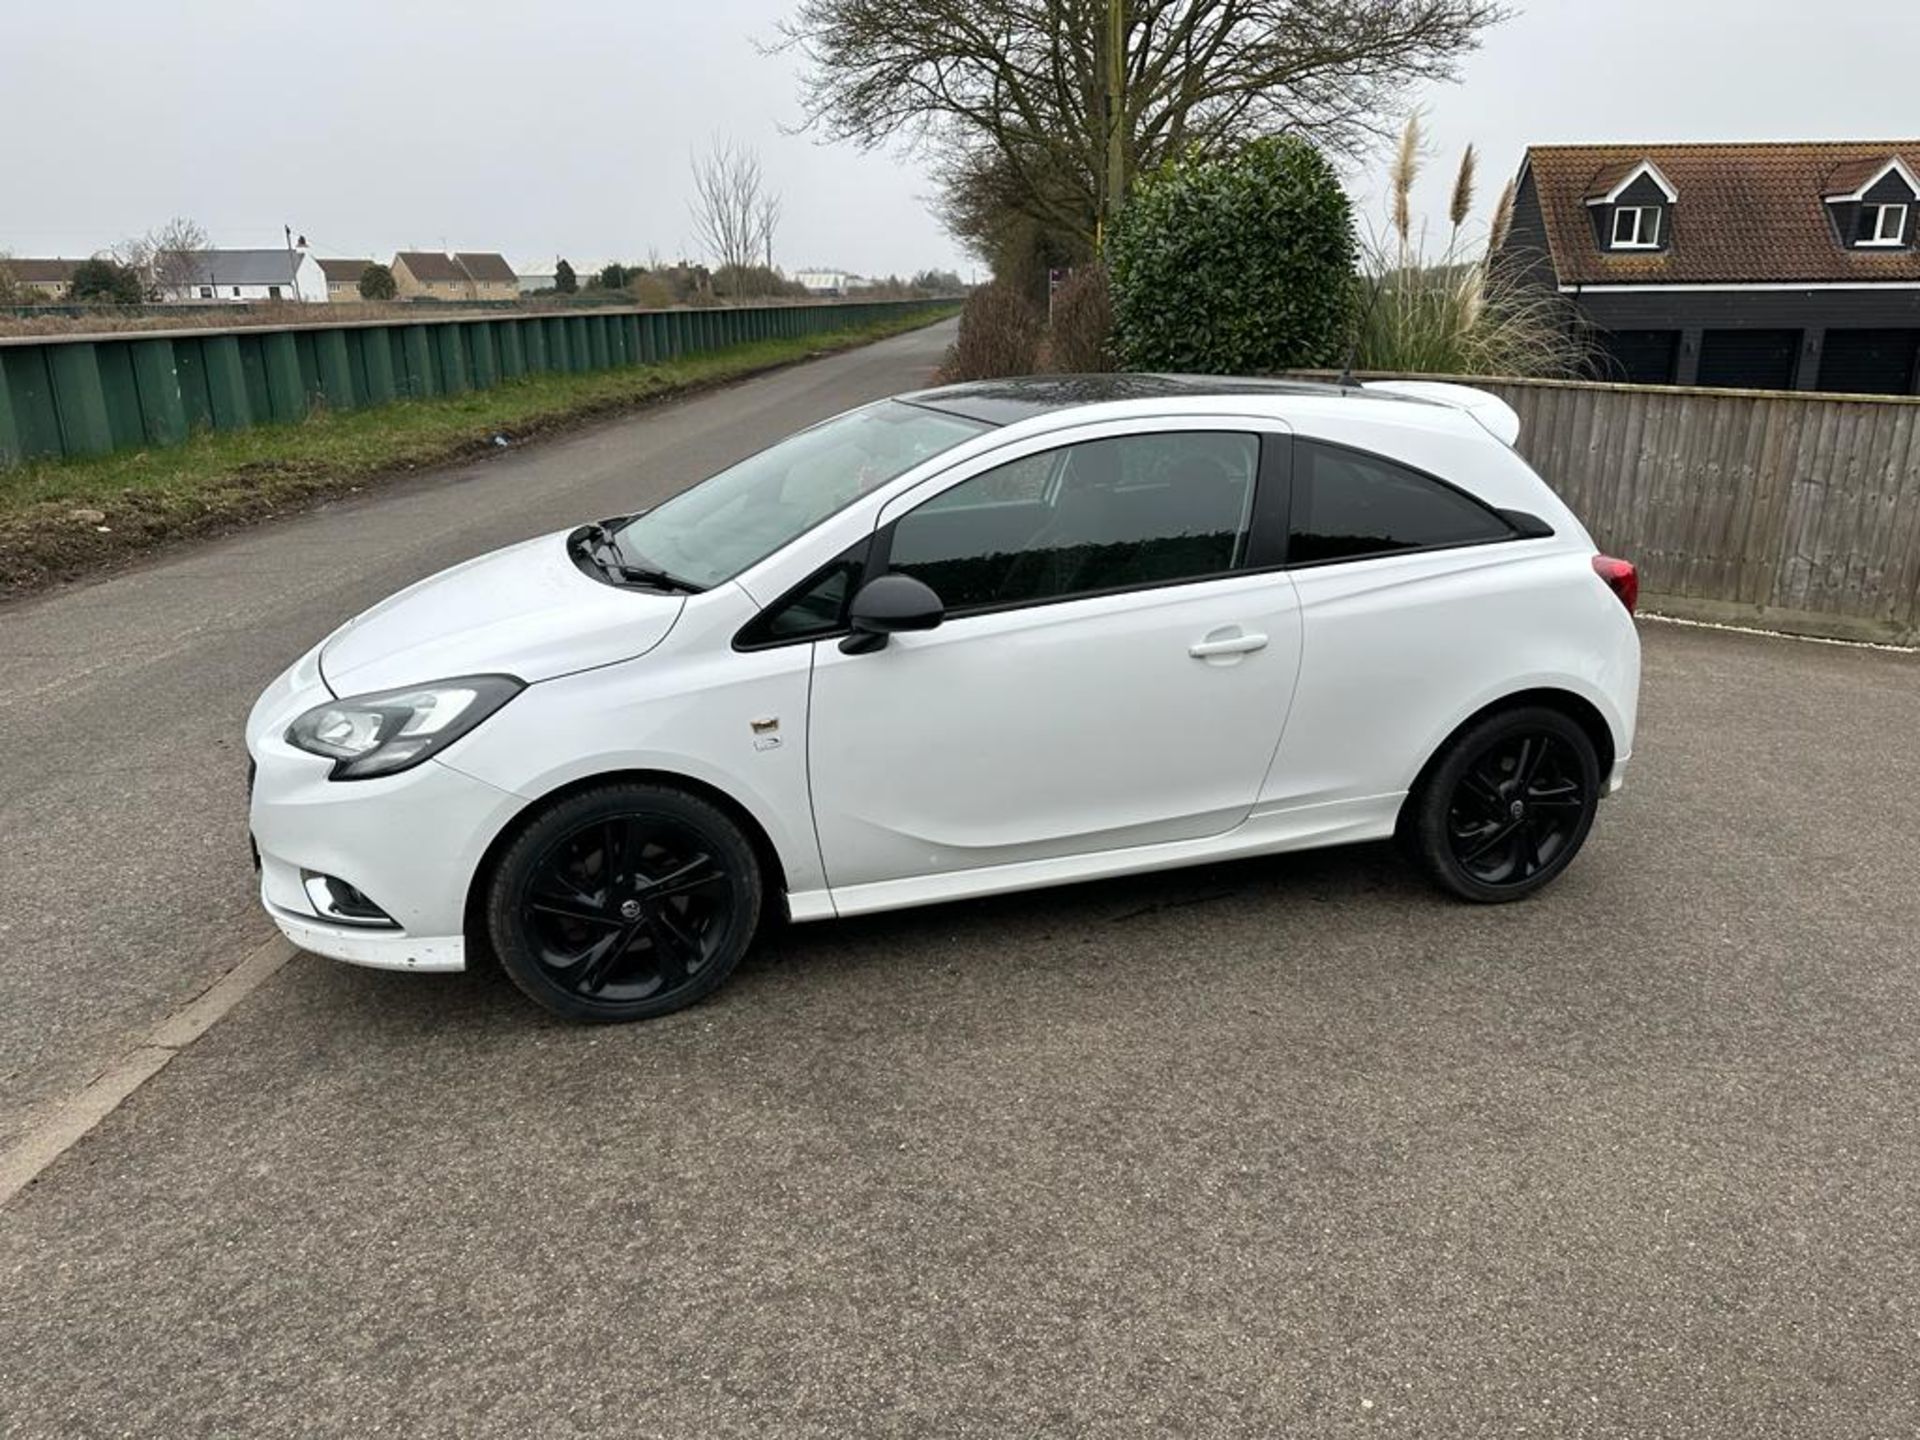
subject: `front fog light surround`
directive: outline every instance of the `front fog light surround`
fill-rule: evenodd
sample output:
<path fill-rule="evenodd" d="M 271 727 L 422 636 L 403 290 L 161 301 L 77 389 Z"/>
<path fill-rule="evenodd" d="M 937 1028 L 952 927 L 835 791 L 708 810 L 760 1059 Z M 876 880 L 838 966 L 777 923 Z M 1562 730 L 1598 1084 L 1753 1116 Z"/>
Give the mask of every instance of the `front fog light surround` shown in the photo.
<path fill-rule="evenodd" d="M 335 761 L 330 779 L 345 780 L 390 775 L 414 766 L 476 727 L 525 688 L 524 682 L 509 675 L 480 675 L 456 678 L 329 701 L 306 712 L 294 720 L 284 736 L 291 746 Z"/>

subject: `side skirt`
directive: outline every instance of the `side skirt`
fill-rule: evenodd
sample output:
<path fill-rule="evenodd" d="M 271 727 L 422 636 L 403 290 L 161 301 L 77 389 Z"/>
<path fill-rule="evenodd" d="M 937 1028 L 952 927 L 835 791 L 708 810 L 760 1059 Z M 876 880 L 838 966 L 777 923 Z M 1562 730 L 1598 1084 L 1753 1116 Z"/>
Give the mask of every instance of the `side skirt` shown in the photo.
<path fill-rule="evenodd" d="M 793 895 L 789 901 L 795 921 L 861 914 L 1145 872 L 1207 862 L 1390 838 L 1405 792 L 1255 814 L 1230 831 L 1210 837 L 883 881 Z M 831 907 L 818 904 L 824 893 Z"/>

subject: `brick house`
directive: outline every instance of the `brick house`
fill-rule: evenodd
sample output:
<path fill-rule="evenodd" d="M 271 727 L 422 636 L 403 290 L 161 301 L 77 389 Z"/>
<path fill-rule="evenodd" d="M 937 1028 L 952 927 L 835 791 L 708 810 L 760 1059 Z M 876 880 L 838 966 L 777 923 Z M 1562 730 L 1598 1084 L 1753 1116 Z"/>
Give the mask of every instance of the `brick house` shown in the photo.
<path fill-rule="evenodd" d="M 32 292 L 28 303 L 39 301 L 57 301 L 63 297 L 78 261 L 59 258 L 0 257 L 0 267 L 4 267 L 15 282 L 23 288 Z"/>
<path fill-rule="evenodd" d="M 502 255 L 489 252 L 462 252 L 450 255 L 433 252 L 397 252 L 391 266 L 400 298 L 409 299 L 515 301 L 519 296 L 517 276 Z"/>
<path fill-rule="evenodd" d="M 360 258 L 339 259 L 319 258 L 318 262 L 326 279 L 327 299 L 330 303 L 363 303 L 363 298 L 359 289 L 360 280 L 365 270 L 374 263 L 370 259 Z"/>

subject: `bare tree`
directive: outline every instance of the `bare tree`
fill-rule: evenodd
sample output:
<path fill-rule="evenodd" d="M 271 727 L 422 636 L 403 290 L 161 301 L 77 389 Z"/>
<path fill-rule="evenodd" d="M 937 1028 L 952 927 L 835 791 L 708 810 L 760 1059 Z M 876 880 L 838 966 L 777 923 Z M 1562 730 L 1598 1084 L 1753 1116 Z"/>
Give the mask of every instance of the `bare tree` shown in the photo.
<path fill-rule="evenodd" d="M 695 198 L 690 207 L 697 242 L 721 269 L 743 276 L 758 260 L 763 250 L 770 253 L 773 231 L 781 208 L 778 197 L 765 189 L 760 160 L 752 150 L 728 140 L 716 139 L 706 156 L 693 159 Z"/>
<path fill-rule="evenodd" d="M 203 268 L 203 258 L 211 248 L 207 232 L 195 222 L 184 217 L 175 217 L 165 225 L 148 233 L 142 242 L 147 254 L 147 271 L 152 285 L 163 293 L 186 291 L 198 278 Z"/>
<path fill-rule="evenodd" d="M 133 236 L 122 240 L 103 252 L 97 252 L 93 258 L 110 260 L 133 277 L 142 293 L 149 299 L 153 298 L 155 287 L 152 274 L 153 252 L 150 240 L 143 236 Z"/>
<path fill-rule="evenodd" d="M 1505 12 L 1498 0 L 911 0 L 801 0 L 795 17 L 781 27 L 781 47 L 799 52 L 807 65 L 801 93 L 809 126 L 870 148 L 903 138 L 931 150 L 947 185 L 988 176 L 1020 213 L 1083 251 L 1126 193 L 1133 176 L 1187 150 L 1212 152 L 1255 135 L 1298 130 L 1335 154 L 1357 154 L 1388 132 L 1410 86 L 1452 77 L 1456 63 Z"/>
<path fill-rule="evenodd" d="M 782 198 L 776 194 L 768 193 L 761 197 L 755 216 L 755 224 L 764 265 L 768 273 L 767 278 L 771 285 L 774 273 L 774 240 L 783 209 Z"/>
<path fill-rule="evenodd" d="M 0 248 L 0 307 L 23 306 L 30 303 L 30 292 L 25 284 L 17 280 L 10 266 L 11 254 Z"/>

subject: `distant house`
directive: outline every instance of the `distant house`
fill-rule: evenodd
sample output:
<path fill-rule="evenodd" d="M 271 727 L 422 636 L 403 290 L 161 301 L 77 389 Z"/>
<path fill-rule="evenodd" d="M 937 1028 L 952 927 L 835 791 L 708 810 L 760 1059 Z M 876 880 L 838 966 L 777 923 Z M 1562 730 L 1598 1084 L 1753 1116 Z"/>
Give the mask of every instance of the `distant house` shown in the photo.
<path fill-rule="evenodd" d="M 1895 394 L 1920 394 L 1920 141 L 1538 146 L 1529 149 L 1517 178 L 1513 220 L 1499 253 L 1524 276 L 1565 296 L 1593 341 L 1597 375 L 1627 382 Z"/>
<path fill-rule="evenodd" d="M 791 277 L 812 295 L 824 297 L 839 296 L 870 287 L 873 283 L 869 279 L 852 273 L 833 270 L 799 270 Z"/>
<path fill-rule="evenodd" d="M 52 301 L 63 298 L 78 261 L 55 258 L 0 257 L 0 264 L 18 285 L 34 293 L 32 299 Z"/>
<path fill-rule="evenodd" d="M 490 252 L 458 252 L 451 258 L 467 277 L 472 288 L 471 298 L 489 301 L 513 301 L 519 297 L 519 285 L 515 271 L 501 254 Z"/>
<path fill-rule="evenodd" d="M 159 296 L 166 303 L 237 303 L 280 300 L 324 303 L 328 298 L 328 282 L 318 260 L 305 249 L 272 248 L 235 250 L 206 250 L 192 256 L 183 282 L 164 287 Z"/>
<path fill-rule="evenodd" d="M 358 287 L 364 271 L 374 263 L 369 259 L 343 259 L 321 258 L 317 261 L 325 277 L 328 301 L 334 303 L 360 303 L 364 300 Z"/>
<path fill-rule="evenodd" d="M 512 301 L 517 299 L 521 289 L 513 269 L 500 254 L 489 252 L 462 252 L 450 255 L 433 252 L 397 252 L 391 266 L 400 298 L 411 299 Z"/>
<path fill-rule="evenodd" d="M 521 295 L 554 288 L 557 280 L 556 262 L 552 259 L 526 262 L 516 268 L 517 288 Z"/>

